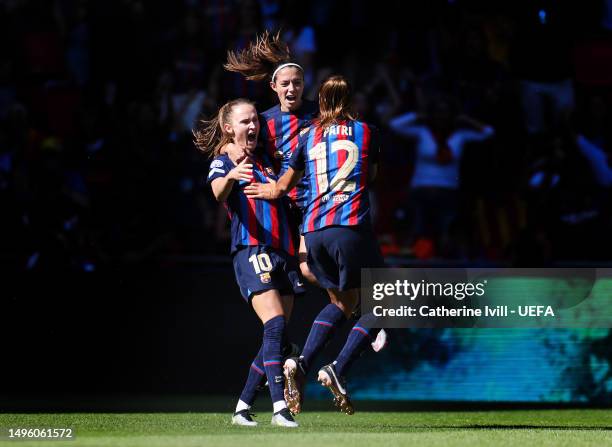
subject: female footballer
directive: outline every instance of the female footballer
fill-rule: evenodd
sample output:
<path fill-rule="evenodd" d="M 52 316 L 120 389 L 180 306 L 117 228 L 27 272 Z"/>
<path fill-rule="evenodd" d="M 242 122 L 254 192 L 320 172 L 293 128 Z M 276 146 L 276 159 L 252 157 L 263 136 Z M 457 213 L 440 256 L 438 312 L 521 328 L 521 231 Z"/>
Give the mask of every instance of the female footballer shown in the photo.
<path fill-rule="evenodd" d="M 304 135 L 317 111 L 316 103 L 303 99 L 304 85 L 304 70 L 299 64 L 292 62 L 288 47 L 280 38 L 280 32 L 273 36 L 266 31 L 245 49 L 237 53 L 228 51 L 227 62 L 224 66 L 226 70 L 242 74 L 247 80 L 258 81 L 268 80 L 270 87 L 277 95 L 278 104 L 262 113 L 261 118 L 263 122 L 262 131 L 266 152 L 277 161 L 280 175 L 287 171 L 291 157 Z M 305 186 L 304 182 L 299 182 L 288 193 L 292 207 L 292 214 L 297 222 L 301 222 L 304 208 Z M 309 269 L 306 260 L 306 251 L 304 237 L 300 235 L 300 243 L 298 255 L 301 271 L 304 277 L 312 283 L 316 283 L 316 279 Z"/>
<path fill-rule="evenodd" d="M 260 128 L 257 112 L 253 103 L 245 99 L 236 99 L 222 106 L 215 120 L 202 122 L 199 129 L 194 133 L 196 146 L 203 152 L 213 157 L 207 179 L 217 200 L 225 203 L 231 222 L 231 251 L 235 275 L 243 297 L 250 303 L 264 326 L 262 346 L 251 367 L 245 388 L 241 396 L 232 419 L 233 424 L 251 426 L 258 425 L 251 417 L 249 410 L 255 398 L 256 385 L 264 374 L 267 378 L 273 403 L 274 414 L 271 421 L 273 425 L 288 427 L 298 427 L 287 407 L 283 394 L 282 350 L 286 322 L 292 311 L 294 294 L 304 293 L 297 263 L 294 257 L 296 251 L 292 231 L 289 226 L 288 211 L 282 200 L 262 201 L 246 197 L 244 187 L 252 181 L 266 183 L 275 177 L 271 162 L 264 152 L 255 151 Z"/>
<path fill-rule="evenodd" d="M 331 302 L 316 317 L 301 356 L 297 359 L 287 359 L 285 369 L 291 393 L 287 399 L 292 412 L 299 412 L 299 394 L 293 385 L 297 374 L 305 374 L 319 351 L 323 348 L 334 332 L 351 314 L 358 304 L 361 268 L 382 266 L 383 262 L 371 227 L 368 186 L 376 175 L 379 147 L 377 131 L 363 122 L 357 121 L 352 111 L 350 89 L 347 80 L 340 76 L 332 76 L 323 83 L 319 91 L 319 115 L 305 137 L 305 141 L 293 154 L 286 172 L 276 183 L 252 183 L 244 189 L 248 197 L 275 200 L 287 193 L 301 180 L 306 184 L 306 208 L 301 229 L 305 236 L 308 264 L 320 285 L 327 289 Z M 342 378 L 351 364 L 363 351 L 380 330 L 373 327 L 372 314 L 362 316 L 352 329 L 345 345 L 334 362 L 321 368 L 317 379 L 332 392 L 336 406 L 349 415 L 354 411 Z"/>

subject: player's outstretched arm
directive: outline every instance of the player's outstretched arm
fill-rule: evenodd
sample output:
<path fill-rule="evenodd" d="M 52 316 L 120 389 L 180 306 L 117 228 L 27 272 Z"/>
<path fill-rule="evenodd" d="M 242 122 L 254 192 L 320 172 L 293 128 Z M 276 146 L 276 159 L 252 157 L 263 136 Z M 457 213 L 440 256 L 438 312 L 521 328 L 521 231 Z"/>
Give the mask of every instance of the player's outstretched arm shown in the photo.
<path fill-rule="evenodd" d="M 273 200 L 283 196 L 297 184 L 303 175 L 303 171 L 297 171 L 290 167 L 287 170 L 276 183 L 272 180 L 268 183 L 251 183 L 244 188 L 244 191 L 247 196 L 251 198 L 260 199 Z"/>
<path fill-rule="evenodd" d="M 235 181 L 246 181 L 248 182 L 252 180 L 252 170 L 253 166 L 248 158 L 245 158 L 234 168 L 228 172 L 226 176 L 214 179 L 211 183 L 212 190 L 215 197 L 218 202 L 225 202 L 230 194 Z"/>

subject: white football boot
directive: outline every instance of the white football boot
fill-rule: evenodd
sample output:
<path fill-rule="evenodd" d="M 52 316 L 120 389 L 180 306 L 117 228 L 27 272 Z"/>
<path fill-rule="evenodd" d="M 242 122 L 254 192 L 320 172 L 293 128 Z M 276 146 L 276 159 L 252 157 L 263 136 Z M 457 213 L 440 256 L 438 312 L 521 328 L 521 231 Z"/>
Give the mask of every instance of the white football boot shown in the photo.
<path fill-rule="evenodd" d="M 249 426 L 253 427 L 258 425 L 258 423 L 252 419 L 252 414 L 246 409 L 240 411 L 233 414 L 232 419 L 232 425 Z"/>
<path fill-rule="evenodd" d="M 290 428 L 294 428 L 300 426 L 295 421 L 291 413 L 288 408 L 283 408 L 283 409 L 274 414 L 271 420 L 271 424 L 275 426 L 285 427 Z"/>

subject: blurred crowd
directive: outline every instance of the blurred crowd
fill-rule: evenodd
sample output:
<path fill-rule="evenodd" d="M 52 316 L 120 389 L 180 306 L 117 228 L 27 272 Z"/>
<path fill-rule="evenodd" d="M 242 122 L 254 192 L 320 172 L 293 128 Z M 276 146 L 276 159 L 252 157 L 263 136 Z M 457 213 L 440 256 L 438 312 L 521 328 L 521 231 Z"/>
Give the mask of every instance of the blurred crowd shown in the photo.
<path fill-rule="evenodd" d="M 202 183 L 209 162 L 193 147 L 191 131 L 198 119 L 209 116 L 227 99 L 243 96 L 256 100 L 261 111 L 275 103 L 267 83 L 251 83 L 221 69 L 227 49 L 241 49 L 262 30 L 280 30 L 296 61 L 305 66 L 306 96 L 314 100 L 320 81 L 335 71 L 349 77 L 355 90 L 355 107 L 364 120 L 380 127 L 384 135 L 381 174 L 375 189 L 375 224 L 384 254 L 420 261 L 444 259 L 470 263 L 502 263 L 523 266 L 610 261 L 612 250 L 612 0 L 582 2 L 533 0 L 529 2 L 442 1 L 418 2 L 387 1 L 287 0 L 107 0 L 0 0 L 0 204 L 0 258 L 3 266 L 18 270 L 64 270 L 93 271 L 119 265 L 175 262 L 183 257 L 228 253 L 226 217 Z"/>

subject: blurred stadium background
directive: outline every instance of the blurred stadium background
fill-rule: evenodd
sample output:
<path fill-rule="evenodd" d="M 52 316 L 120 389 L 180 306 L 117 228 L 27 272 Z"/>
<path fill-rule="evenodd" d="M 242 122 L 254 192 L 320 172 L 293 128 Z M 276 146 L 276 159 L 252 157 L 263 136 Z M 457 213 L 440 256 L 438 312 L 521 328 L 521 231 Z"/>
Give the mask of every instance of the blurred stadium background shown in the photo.
<path fill-rule="evenodd" d="M 377 234 L 389 266 L 610 266 L 612 247 L 612 1 L 530 1 L 399 1 L 191 0 L 169 1 L 5 0 L 0 2 L 0 251 L 3 360 L 0 410 L 38 408 L 44 396 L 58 396 L 50 408 L 65 408 L 61 396 L 110 394 L 238 394 L 250 359 L 259 347 L 259 324 L 240 298 L 230 266 L 226 217 L 203 184 L 208 162 L 194 150 L 190 131 L 198 117 L 209 115 L 227 99 L 245 95 L 256 100 L 261 111 L 275 102 L 267 86 L 246 82 L 221 70 L 226 49 L 239 49 L 263 29 L 281 29 L 297 60 L 306 67 L 307 96 L 314 97 L 319 81 L 333 71 L 351 78 L 360 114 L 384 130 L 382 173 L 375 192 Z M 606 405 L 612 403 L 612 334 L 609 329 L 397 330 L 388 349 L 378 356 L 369 355 L 355 371 L 352 388 L 357 399 L 552 403 Z M 460 179 L 449 200 L 431 202 L 411 188 L 415 151 L 413 142 L 399 138 L 387 128 L 389 118 L 410 111 L 427 111 L 442 101 L 454 116 L 465 113 L 495 128 L 495 138 L 468 147 L 460 161 Z M 327 298 L 313 289 L 297 305 L 290 331 L 293 339 L 302 343 L 314 316 Z M 419 232 L 413 226 L 415 215 L 434 206 L 441 212 L 428 217 L 430 226 Z M 310 397 L 320 397 L 318 388 L 311 387 Z"/>

